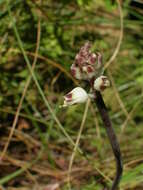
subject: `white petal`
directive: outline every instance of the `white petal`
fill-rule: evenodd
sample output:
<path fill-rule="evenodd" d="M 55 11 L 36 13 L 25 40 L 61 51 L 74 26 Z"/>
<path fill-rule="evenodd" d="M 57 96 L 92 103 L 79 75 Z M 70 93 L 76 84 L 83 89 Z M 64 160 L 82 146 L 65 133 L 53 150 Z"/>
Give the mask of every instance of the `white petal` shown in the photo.
<path fill-rule="evenodd" d="M 67 93 L 70 94 L 68 93 L 72 94 L 72 97 L 70 101 L 67 100 L 69 99 L 67 99 L 65 94 L 64 98 L 64 104 L 61 106 L 59 107 L 65 107 L 78 103 L 82 103 L 86 102 L 88 98 L 88 94 L 87 93 L 84 89 L 80 87 L 78 87 L 74 88 L 71 92 Z"/>
<path fill-rule="evenodd" d="M 77 87 L 75 88 L 71 91 L 73 95 L 73 99 L 72 97 L 74 103 L 82 103 L 86 102 L 88 98 L 88 94 L 87 93 L 84 89 L 80 87 Z"/>

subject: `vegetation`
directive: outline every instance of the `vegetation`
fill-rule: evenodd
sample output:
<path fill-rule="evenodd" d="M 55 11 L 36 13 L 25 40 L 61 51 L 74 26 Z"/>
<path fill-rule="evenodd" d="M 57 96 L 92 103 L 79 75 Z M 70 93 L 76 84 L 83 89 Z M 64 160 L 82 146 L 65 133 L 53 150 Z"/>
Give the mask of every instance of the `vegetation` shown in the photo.
<path fill-rule="evenodd" d="M 91 102 L 87 108 L 85 104 L 77 105 L 66 108 L 59 108 L 63 103 L 63 95 L 73 89 L 79 83 L 70 75 L 70 68 L 79 49 L 87 41 L 91 41 L 93 45 L 92 52 L 101 52 L 103 59 L 106 74 L 112 83 L 111 87 L 107 89 L 102 93 L 111 119 L 113 127 L 118 137 L 123 158 L 124 172 L 120 184 L 120 190 L 141 190 L 143 187 L 143 148 L 143 132 L 142 128 L 143 116 L 142 102 L 143 94 L 143 60 L 142 55 L 143 41 L 142 37 L 143 29 L 142 25 L 143 21 L 143 3 L 139 0 L 126 0 L 122 1 L 102 0 L 98 1 L 92 0 L 50 0 L 46 1 L 22 0 L 0 0 L 0 95 L 0 135 L 1 139 L 0 144 L 0 188 L 26 190 L 37 188 L 43 190 L 61 189 L 66 190 L 70 188 L 84 190 L 101 190 L 105 188 L 110 189 L 113 180 L 115 176 L 115 163 L 113 153 L 101 119 L 96 106 Z M 68 175 L 71 156 L 74 152 L 74 147 L 81 125 L 83 128 L 77 150 L 74 156 L 70 175 L 70 186 L 68 183 Z"/>

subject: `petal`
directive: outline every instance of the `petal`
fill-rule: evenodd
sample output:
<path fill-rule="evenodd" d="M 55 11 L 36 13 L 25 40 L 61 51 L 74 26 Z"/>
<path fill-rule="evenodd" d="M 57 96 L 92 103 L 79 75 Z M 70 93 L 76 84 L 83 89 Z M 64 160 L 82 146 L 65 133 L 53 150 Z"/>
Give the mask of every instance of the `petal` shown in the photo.
<path fill-rule="evenodd" d="M 88 95 L 86 91 L 82 88 L 81 87 L 78 87 L 74 88 L 74 89 L 64 96 L 64 104 L 61 106 L 59 107 L 65 107 L 75 104 L 79 103 L 83 103 L 87 101 L 88 97 Z"/>

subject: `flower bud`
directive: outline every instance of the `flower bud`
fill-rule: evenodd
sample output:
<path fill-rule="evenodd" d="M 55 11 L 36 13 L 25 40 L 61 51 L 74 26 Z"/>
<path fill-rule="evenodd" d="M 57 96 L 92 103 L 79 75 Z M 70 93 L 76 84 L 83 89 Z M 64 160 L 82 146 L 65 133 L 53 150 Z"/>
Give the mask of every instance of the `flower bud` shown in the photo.
<path fill-rule="evenodd" d="M 64 107 L 72 105 L 78 103 L 82 103 L 86 102 L 88 98 L 88 94 L 87 93 L 84 89 L 80 87 L 77 87 L 75 88 L 70 92 L 64 96 L 64 103 L 62 107 Z"/>
<path fill-rule="evenodd" d="M 101 76 L 97 78 L 94 82 L 94 89 L 98 91 L 103 91 L 105 88 L 110 86 L 110 82 L 106 76 Z"/>
<path fill-rule="evenodd" d="M 79 80 L 89 80 L 93 78 L 97 78 L 99 76 L 103 73 L 102 56 L 100 53 L 93 53 L 90 51 L 91 45 L 89 42 L 86 42 L 81 48 L 78 54 L 76 55 L 75 60 L 71 67 L 71 72 L 73 76 L 74 77 Z"/>
<path fill-rule="evenodd" d="M 77 64 L 72 64 L 71 69 L 71 73 L 73 77 L 79 80 L 83 78 L 82 75 L 80 68 L 75 65 Z"/>
<path fill-rule="evenodd" d="M 90 54 L 88 60 L 89 58 L 88 62 L 89 60 L 89 64 L 94 65 L 96 63 L 97 59 L 97 55 L 94 53 L 92 53 Z"/>
<path fill-rule="evenodd" d="M 84 80 L 84 78 L 87 79 L 91 79 L 95 74 L 94 67 L 90 65 L 87 65 L 82 67 L 82 71 L 84 75 L 82 76 L 87 76 L 83 78 Z"/>

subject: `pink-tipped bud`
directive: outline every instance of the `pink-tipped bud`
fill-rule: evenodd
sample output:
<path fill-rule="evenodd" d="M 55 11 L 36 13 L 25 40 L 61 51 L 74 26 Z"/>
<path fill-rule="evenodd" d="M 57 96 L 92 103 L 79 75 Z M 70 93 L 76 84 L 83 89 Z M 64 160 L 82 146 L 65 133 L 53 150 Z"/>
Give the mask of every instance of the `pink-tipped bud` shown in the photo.
<path fill-rule="evenodd" d="M 88 97 L 88 95 L 86 91 L 82 88 L 81 87 L 77 87 L 75 88 L 70 92 L 64 96 L 64 103 L 62 107 L 66 107 L 71 105 L 79 103 L 83 103 L 87 101 Z"/>
<path fill-rule="evenodd" d="M 88 59 L 89 63 L 89 64 L 94 65 L 95 64 L 97 59 L 97 55 L 95 53 L 91 53 L 89 57 L 89 61 Z"/>
<path fill-rule="evenodd" d="M 72 64 L 71 69 L 71 73 L 73 77 L 79 80 L 83 79 L 82 78 L 82 74 L 80 68 L 74 64 Z"/>
<path fill-rule="evenodd" d="M 95 75 L 95 71 L 93 66 L 89 65 L 85 65 L 87 66 L 83 66 L 82 69 L 83 72 L 86 77 L 86 79 L 90 79 Z"/>
<path fill-rule="evenodd" d="M 97 69 L 101 69 L 103 67 L 102 62 L 102 57 L 101 53 L 98 52 L 96 53 L 97 57 L 97 63 L 96 67 Z"/>
<path fill-rule="evenodd" d="M 79 54 L 80 55 L 85 59 L 87 60 L 89 56 L 89 51 L 91 47 L 91 46 L 90 42 L 86 42 L 84 45 L 84 46 L 81 47 Z"/>
<path fill-rule="evenodd" d="M 102 91 L 106 88 L 110 86 L 110 82 L 106 76 L 101 76 L 97 78 L 94 82 L 94 89 L 98 91 Z"/>

